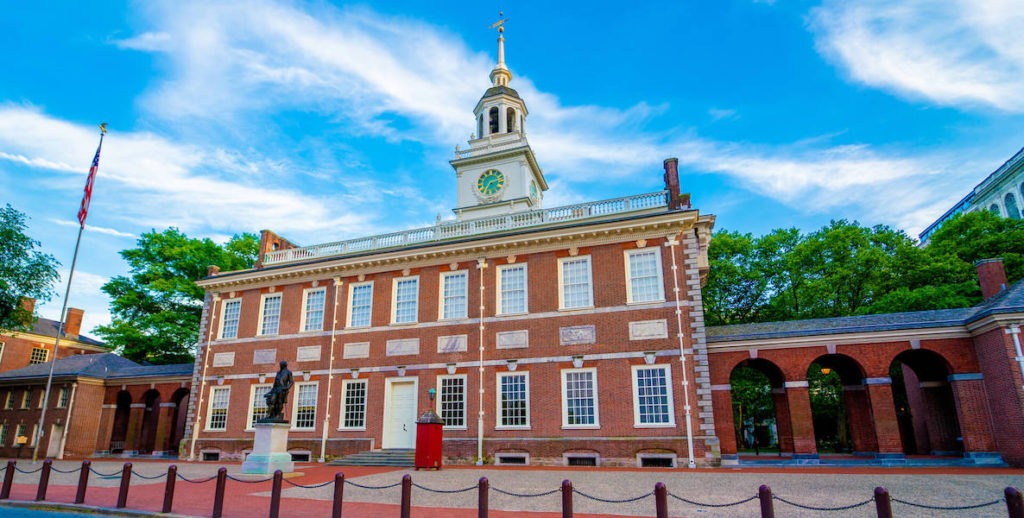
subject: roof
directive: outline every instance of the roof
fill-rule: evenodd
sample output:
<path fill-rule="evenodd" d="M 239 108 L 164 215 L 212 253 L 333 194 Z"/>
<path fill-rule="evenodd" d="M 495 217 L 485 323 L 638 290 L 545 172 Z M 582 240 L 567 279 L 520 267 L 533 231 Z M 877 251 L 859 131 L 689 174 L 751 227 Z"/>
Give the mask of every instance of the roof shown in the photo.
<path fill-rule="evenodd" d="M 718 326 L 710 326 L 706 328 L 707 341 L 711 343 L 744 340 L 751 340 L 805 336 L 815 336 L 957 326 L 964 326 L 972 322 L 991 315 L 1024 312 L 1024 281 L 1020 281 L 993 297 L 974 307 L 951 309 L 856 316 Z"/>
<path fill-rule="evenodd" d="M 38 335 L 56 338 L 60 325 L 59 321 L 43 318 L 38 318 L 32 326 L 31 332 Z M 105 343 L 84 335 L 79 335 L 76 337 L 67 335 L 67 333 L 63 333 L 61 339 L 72 339 L 85 344 L 106 347 Z"/>
<path fill-rule="evenodd" d="M 482 97 L 482 98 L 486 98 L 502 94 L 511 96 L 511 97 L 522 100 L 521 98 L 516 90 L 512 88 L 505 86 L 493 86 L 487 89 Z"/>
<path fill-rule="evenodd" d="M 193 371 L 193 364 L 160 365 L 156 366 L 143 366 L 113 353 L 75 355 L 59 359 L 53 364 L 53 373 L 55 377 L 88 377 L 102 379 L 127 378 L 153 376 L 191 375 Z M 45 378 L 49 376 L 51 362 L 47 362 L 0 373 L 0 382 L 7 381 L 41 378 Z"/>

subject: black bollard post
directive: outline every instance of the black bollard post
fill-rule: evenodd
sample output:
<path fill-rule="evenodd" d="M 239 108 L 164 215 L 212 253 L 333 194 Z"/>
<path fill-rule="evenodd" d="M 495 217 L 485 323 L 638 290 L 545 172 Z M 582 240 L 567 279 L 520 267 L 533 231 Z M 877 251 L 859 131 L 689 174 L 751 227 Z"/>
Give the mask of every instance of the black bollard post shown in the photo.
<path fill-rule="evenodd" d="M 168 468 L 167 478 L 165 484 L 165 491 L 162 509 L 161 513 L 169 513 L 172 511 L 177 473 L 177 466 L 172 464 Z"/>
<path fill-rule="evenodd" d="M 889 492 L 883 487 L 876 487 L 874 491 L 874 497 L 876 505 L 877 518 L 892 518 L 893 516 L 891 506 L 891 500 Z"/>
<path fill-rule="evenodd" d="M 341 471 L 335 474 L 334 489 L 334 494 L 332 512 L 332 518 L 341 518 L 342 513 L 344 486 L 344 475 Z"/>
<path fill-rule="evenodd" d="M 1007 487 L 1004 492 L 1007 508 L 1008 518 L 1024 518 L 1024 499 L 1020 490 L 1014 487 Z"/>
<path fill-rule="evenodd" d="M 659 482 L 656 483 L 654 491 L 656 508 L 656 518 L 668 518 L 667 488 L 664 483 Z"/>
<path fill-rule="evenodd" d="M 488 518 L 489 508 L 489 480 L 485 477 L 481 477 L 479 481 L 478 490 L 478 518 Z"/>
<path fill-rule="evenodd" d="M 52 466 L 52 460 L 46 459 L 43 463 L 41 470 L 35 501 L 44 501 L 46 494 Z"/>
<path fill-rule="evenodd" d="M 91 461 L 87 459 L 82 461 L 82 463 L 76 495 L 74 503 L 76 504 L 80 504 L 84 503 L 89 476 L 91 468 Z"/>
<path fill-rule="evenodd" d="M 411 514 L 411 498 L 412 480 L 410 474 L 405 474 L 402 479 L 401 490 L 401 503 L 400 514 L 401 518 L 410 518 Z"/>
<path fill-rule="evenodd" d="M 117 508 L 125 508 L 127 505 L 128 492 L 130 484 L 132 468 L 132 463 L 126 462 L 123 467 L 119 492 L 116 505 Z"/>
<path fill-rule="evenodd" d="M 3 484 L 0 490 L 0 499 L 8 499 L 10 495 L 14 475 L 16 467 L 16 461 L 10 459 L 7 463 Z"/>
<path fill-rule="evenodd" d="M 283 474 L 281 470 L 276 470 L 273 475 L 271 501 L 269 515 L 270 518 L 279 518 Z"/>
<path fill-rule="evenodd" d="M 571 481 L 567 480 L 563 480 L 561 487 L 562 499 L 562 518 L 572 518 L 573 514 L 573 487 Z"/>
<path fill-rule="evenodd" d="M 759 487 L 758 496 L 760 501 L 761 515 L 762 518 L 775 518 L 774 512 L 772 492 L 770 487 L 766 485 L 762 485 Z"/>
<path fill-rule="evenodd" d="M 227 475 L 227 471 L 225 467 L 218 468 L 216 482 L 214 500 L 214 504 L 212 514 L 212 518 L 222 518 Z"/>

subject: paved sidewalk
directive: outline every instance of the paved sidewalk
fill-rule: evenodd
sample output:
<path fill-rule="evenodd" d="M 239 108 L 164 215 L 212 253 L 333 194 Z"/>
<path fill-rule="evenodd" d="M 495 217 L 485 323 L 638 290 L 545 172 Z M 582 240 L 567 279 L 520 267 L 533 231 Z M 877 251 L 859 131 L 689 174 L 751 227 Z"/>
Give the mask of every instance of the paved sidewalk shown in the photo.
<path fill-rule="evenodd" d="M 968 468 L 801 468 L 667 469 L 452 467 L 439 471 L 417 471 L 380 467 L 331 467 L 315 464 L 298 464 L 298 475 L 286 479 L 282 496 L 282 517 L 327 516 L 331 511 L 334 473 L 342 470 L 346 477 L 344 517 L 397 516 L 401 488 L 365 489 L 351 484 L 374 487 L 391 486 L 400 482 L 404 474 L 411 474 L 415 486 L 412 491 L 413 517 L 476 517 L 477 483 L 481 476 L 489 478 L 491 516 L 543 518 L 560 516 L 561 494 L 557 491 L 563 479 L 571 480 L 578 494 L 574 495 L 575 515 L 583 518 L 639 516 L 655 516 L 653 489 L 656 481 L 667 484 L 671 517 L 716 517 L 759 516 L 757 499 L 735 506 L 716 506 L 751 499 L 761 484 L 768 484 L 777 497 L 809 507 L 842 507 L 869 501 L 876 486 L 885 486 L 896 499 L 923 505 L 947 507 L 999 502 L 974 510 L 944 511 L 893 503 L 894 514 L 901 517 L 943 517 L 947 516 L 1006 517 L 1003 491 L 1006 486 L 1024 487 L 1024 470 Z M 168 462 L 133 460 L 134 470 L 127 508 L 157 513 L 162 505 Z M 227 481 L 224 516 L 251 518 L 266 516 L 270 501 L 271 482 Z M 95 461 L 91 475 L 85 504 L 96 507 L 115 507 L 123 461 Z M 191 483 L 178 479 L 173 512 L 191 516 L 210 516 L 213 505 L 214 481 Z M 55 461 L 46 502 L 73 502 L 80 461 Z M 874 516 L 873 501 L 851 509 L 824 512 L 803 509 L 775 500 L 776 515 L 790 517 L 826 516 L 839 518 Z M 39 474 L 16 472 L 11 500 L 35 500 Z M 214 476 L 220 464 L 177 462 L 179 475 L 197 482 Z M 17 465 L 20 471 L 33 471 L 42 465 L 23 460 Z M 240 475 L 240 464 L 224 464 L 231 476 Z M 633 502 L 612 503 L 599 500 L 619 501 L 637 498 Z M 502 492 L 523 495 L 545 494 L 535 497 L 507 495 Z M 324 485 L 317 488 L 298 487 Z"/>

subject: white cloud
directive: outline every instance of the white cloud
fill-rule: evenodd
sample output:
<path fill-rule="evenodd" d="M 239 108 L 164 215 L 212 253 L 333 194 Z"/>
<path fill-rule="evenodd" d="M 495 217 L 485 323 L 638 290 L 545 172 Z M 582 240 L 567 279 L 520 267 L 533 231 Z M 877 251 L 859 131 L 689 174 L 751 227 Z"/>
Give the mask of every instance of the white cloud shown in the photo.
<path fill-rule="evenodd" d="M 110 278 L 80 270 L 75 270 L 67 306 L 83 310 L 82 334 L 98 339 L 93 330 L 96 326 L 109 324 L 112 319 L 108 309 L 109 305 L 109 297 L 100 289 Z M 50 300 L 37 306 L 37 313 L 42 317 L 54 320 L 59 320 L 62 306 L 64 302 L 62 298 L 66 286 L 69 270 L 65 268 L 59 269 L 60 279 L 57 283 L 59 293 Z"/>
<path fill-rule="evenodd" d="M 124 237 L 133 238 L 137 235 L 130 233 L 121 231 L 111 228 L 95 226 L 87 223 L 87 231 L 119 237 Z M 50 222 L 61 226 L 74 227 L 80 227 L 79 221 L 63 220 L 55 218 L 49 218 Z"/>
<path fill-rule="evenodd" d="M 1019 0 L 872 0 L 860 2 L 830 0 L 811 14 L 811 26 L 816 34 L 819 50 L 857 81 L 913 98 L 922 98 L 941 105 L 962 106 L 984 106 L 1010 112 L 1024 112 L 1024 39 L 1020 36 L 1024 21 L 1024 10 Z"/>

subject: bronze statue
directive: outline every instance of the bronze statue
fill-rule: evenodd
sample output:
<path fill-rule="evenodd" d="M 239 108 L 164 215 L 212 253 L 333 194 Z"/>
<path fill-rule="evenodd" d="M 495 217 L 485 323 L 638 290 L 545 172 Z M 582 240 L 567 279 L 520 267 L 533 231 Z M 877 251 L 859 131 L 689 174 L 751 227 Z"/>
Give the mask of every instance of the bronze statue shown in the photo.
<path fill-rule="evenodd" d="M 283 360 L 280 363 L 280 369 L 275 378 L 273 386 L 264 396 L 266 400 L 268 409 L 267 417 L 259 420 L 258 423 L 285 423 L 289 422 L 283 417 L 283 409 L 287 401 L 287 397 L 294 383 L 292 373 L 287 367 L 287 362 Z"/>

